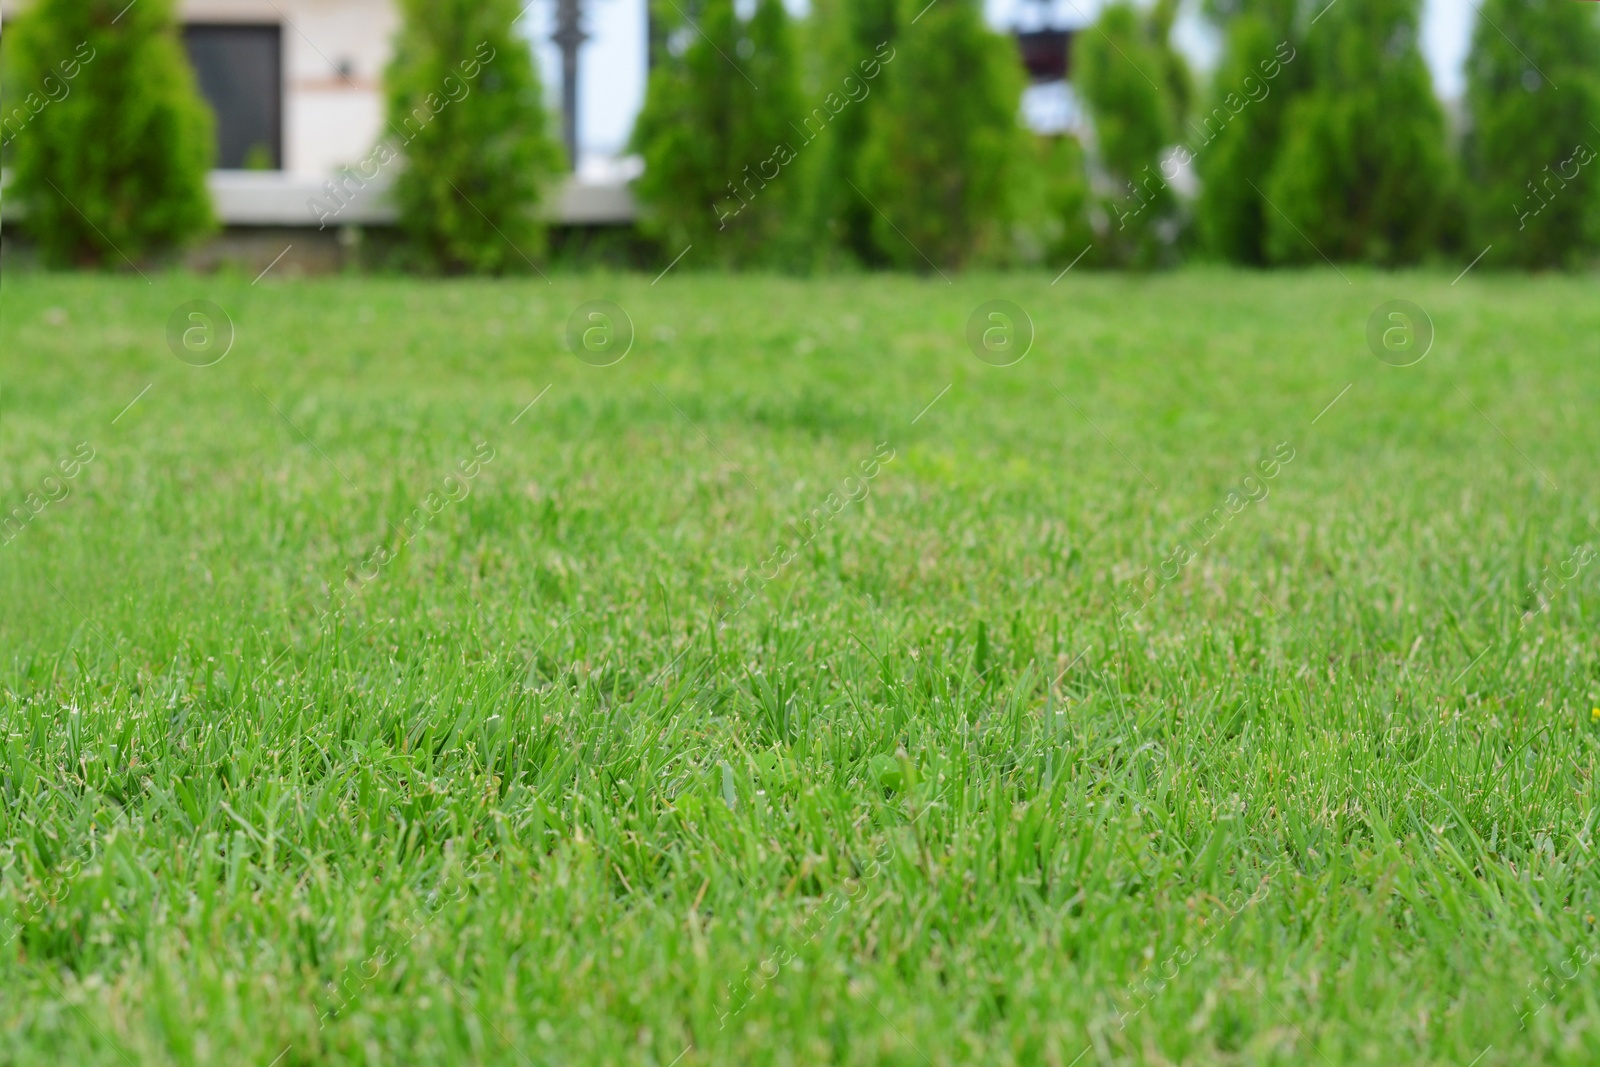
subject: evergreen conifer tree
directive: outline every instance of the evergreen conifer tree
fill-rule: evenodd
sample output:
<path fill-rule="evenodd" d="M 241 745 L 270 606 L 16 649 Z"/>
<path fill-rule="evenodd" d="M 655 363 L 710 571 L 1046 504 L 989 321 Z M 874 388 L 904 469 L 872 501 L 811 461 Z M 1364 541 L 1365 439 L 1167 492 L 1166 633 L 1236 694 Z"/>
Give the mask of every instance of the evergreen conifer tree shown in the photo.
<path fill-rule="evenodd" d="M 1452 186 L 1443 113 L 1433 94 L 1431 78 L 1418 47 L 1419 0 L 1343 0 L 1328 8 L 1306 38 L 1303 50 L 1311 87 L 1287 104 L 1284 141 L 1265 183 L 1252 179 L 1268 199 L 1267 252 L 1273 262 L 1359 261 L 1385 265 L 1416 262 L 1434 248 L 1445 221 Z"/>
<path fill-rule="evenodd" d="M 1467 67 L 1470 126 L 1465 147 L 1468 198 L 1475 248 L 1494 247 L 1491 261 L 1530 267 L 1555 267 L 1574 264 L 1600 247 L 1600 19 L 1600 10 L 1566 0 L 1486 0 L 1475 30 Z"/>
<path fill-rule="evenodd" d="M 1170 182 L 1176 171 L 1163 168 L 1163 154 L 1178 139 L 1178 123 L 1188 100 L 1187 73 L 1168 42 L 1172 14 L 1170 0 L 1163 0 L 1149 16 L 1123 0 L 1104 8 L 1094 30 L 1077 35 L 1074 48 L 1074 83 L 1093 121 L 1096 163 L 1109 184 L 1109 194 L 1100 201 L 1108 231 L 1102 243 L 1102 259 L 1113 264 L 1149 267 L 1170 258 L 1178 230 L 1178 202 Z"/>
<path fill-rule="evenodd" d="M 26 229 L 47 262 L 57 265 L 123 267 L 203 235 L 215 224 L 205 178 L 214 157 L 213 118 L 199 93 L 177 33 L 171 0 L 144 0 L 130 7 L 125 0 L 38 0 L 6 29 L 7 81 L 25 95 L 6 99 L 0 121 L 15 174 L 8 194 L 25 205 Z"/>
<path fill-rule="evenodd" d="M 683 50 L 669 49 L 651 73 L 645 104 L 632 135 L 634 147 L 644 156 L 646 168 L 634 189 L 648 212 L 643 225 L 673 248 L 694 245 L 697 261 L 728 264 L 789 263 L 806 257 L 794 206 L 803 203 L 805 180 L 795 168 L 811 164 L 796 122 L 802 115 L 791 23 L 781 0 L 758 0 L 750 20 L 740 19 L 733 0 L 704 0 L 693 26 L 670 4 L 663 4 L 657 14 L 674 26 Z"/>
<path fill-rule="evenodd" d="M 428 268 L 449 272 L 518 272 L 530 269 L 544 249 L 544 229 L 535 212 L 543 188 L 560 164 L 563 153 L 549 134 L 540 81 L 527 40 L 514 27 L 522 6 L 514 0 L 401 0 L 404 21 L 386 77 L 389 115 L 388 140 L 379 147 L 379 163 L 391 148 L 405 158 L 393 187 L 402 229 L 417 260 Z"/>
<path fill-rule="evenodd" d="M 1225 49 L 1213 80 L 1210 108 L 1188 120 L 1185 131 L 1201 184 L 1196 213 L 1201 241 L 1210 252 L 1230 262 L 1259 266 L 1267 262 L 1266 236 L 1269 216 L 1274 212 L 1261 193 L 1274 166 L 1282 143 L 1284 111 L 1307 81 L 1294 27 L 1294 5 L 1280 0 L 1257 0 L 1224 22 Z"/>
<path fill-rule="evenodd" d="M 812 14 L 824 58 L 816 94 L 823 101 L 830 92 L 848 101 L 831 120 L 818 146 L 820 157 L 814 181 L 818 229 L 857 262 L 883 263 L 874 243 L 875 212 L 849 183 L 859 184 L 862 153 L 870 126 L 871 115 L 883 102 L 883 58 L 895 55 L 897 0 L 816 0 Z M 805 116 L 815 122 L 814 113 Z"/>
<path fill-rule="evenodd" d="M 1010 213 L 1011 169 L 1028 149 L 1019 119 L 1022 72 L 1013 42 L 987 29 L 977 0 L 942 0 L 936 5 L 900 0 L 893 59 L 885 64 L 882 104 L 872 111 L 856 184 L 874 214 L 872 231 L 877 252 L 895 266 L 917 270 L 942 269 L 1000 253 L 1006 237 L 1004 226 Z"/>
<path fill-rule="evenodd" d="M 1075 264 L 1081 268 L 1100 265 L 1104 259 L 1094 251 L 1096 242 L 1090 214 L 1093 203 L 1089 188 L 1086 154 L 1078 138 L 1069 135 L 1036 139 L 1034 161 L 1036 172 L 1033 210 L 1023 217 L 1040 219 L 1041 250 L 1049 263 L 1063 268 Z"/>

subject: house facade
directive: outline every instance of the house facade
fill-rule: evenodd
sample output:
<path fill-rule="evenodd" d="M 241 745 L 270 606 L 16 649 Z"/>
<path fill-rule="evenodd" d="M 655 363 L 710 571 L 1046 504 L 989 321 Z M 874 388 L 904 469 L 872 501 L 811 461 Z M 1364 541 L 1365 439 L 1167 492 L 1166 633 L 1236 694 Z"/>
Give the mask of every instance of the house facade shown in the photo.
<path fill-rule="evenodd" d="M 185 44 L 202 91 L 218 116 L 218 168 L 276 170 L 288 175 L 323 180 L 342 166 L 353 166 L 370 151 L 382 130 L 384 107 L 381 78 L 401 19 L 392 0 L 184 0 L 180 7 Z"/>
<path fill-rule="evenodd" d="M 201 91 L 216 115 L 216 165 L 209 182 L 219 218 L 229 227 L 323 227 L 329 217 L 327 204 L 338 204 L 338 227 L 392 223 L 395 213 L 387 193 L 390 171 L 361 182 L 361 196 L 332 199 L 327 185 L 346 168 L 360 169 L 386 131 L 382 78 L 402 19 L 395 0 L 178 0 L 184 45 Z M 1072 32 L 1041 7 L 1013 29 L 1031 83 L 1023 99 L 1023 114 L 1036 130 L 1055 132 L 1075 129 L 1081 121 L 1067 71 Z M 638 173 L 638 160 L 591 157 L 552 194 L 544 209 L 553 222 L 571 225 L 627 224 L 637 215 L 627 182 Z M 621 4 L 589 5 L 584 22 L 600 32 L 589 51 L 599 82 L 591 82 L 591 95 L 615 112 L 620 102 L 611 90 L 626 59 L 611 47 L 637 33 L 663 47 L 653 26 L 645 27 L 647 5 L 641 0 Z M 538 38 L 557 36 L 553 15 L 558 6 L 548 0 L 529 12 Z M 0 14 L 9 21 L 32 0 L 0 0 Z M 546 45 L 541 59 L 559 62 Z"/>
<path fill-rule="evenodd" d="M 179 0 L 178 11 L 184 43 L 200 89 L 216 115 L 216 164 L 209 183 L 220 220 L 231 227 L 317 227 L 323 219 L 315 205 L 327 202 L 327 183 L 343 170 L 368 159 L 384 131 L 385 104 L 382 79 L 401 20 L 395 0 Z M 627 223 L 635 216 L 634 206 L 623 179 L 578 181 L 574 177 L 556 191 L 546 209 L 553 222 L 578 225 Z M 394 210 L 386 194 L 389 174 L 383 174 L 338 214 L 339 226 L 393 222 Z M 0 15 L 8 21 L 26 8 L 28 0 L 0 0 Z"/>

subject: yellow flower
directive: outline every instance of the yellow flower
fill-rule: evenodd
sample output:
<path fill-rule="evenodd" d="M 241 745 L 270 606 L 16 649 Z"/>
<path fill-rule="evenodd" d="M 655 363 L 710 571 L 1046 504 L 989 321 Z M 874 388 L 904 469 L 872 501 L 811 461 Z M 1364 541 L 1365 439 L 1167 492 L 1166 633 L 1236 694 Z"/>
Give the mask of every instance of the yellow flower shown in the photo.
<path fill-rule="evenodd" d="M 1591 721 L 1594 722 L 1600 723 L 1600 707 L 1594 707 L 1591 712 Z"/>

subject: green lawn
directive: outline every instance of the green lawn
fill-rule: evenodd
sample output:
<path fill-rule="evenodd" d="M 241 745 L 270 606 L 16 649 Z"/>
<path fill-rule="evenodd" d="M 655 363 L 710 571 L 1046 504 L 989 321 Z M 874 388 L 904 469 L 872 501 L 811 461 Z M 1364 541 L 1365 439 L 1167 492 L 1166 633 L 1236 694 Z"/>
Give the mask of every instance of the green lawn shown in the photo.
<path fill-rule="evenodd" d="M 0 550 L 0 1062 L 8 1064 L 1311 1064 L 1593 1064 L 1600 1060 L 1600 710 L 1600 494 L 1600 306 L 1594 277 L 1189 273 L 1159 276 L 772 279 L 669 276 L 462 281 L 7 276 L 0 292 L 0 505 L 22 509 Z M 595 368 L 565 351 L 568 313 L 597 298 L 625 306 L 638 334 L 623 362 Z M 987 299 L 1015 300 L 1038 327 L 1027 359 L 995 368 L 967 349 L 967 316 Z M 222 362 L 196 369 L 168 352 L 168 316 L 193 298 L 224 306 L 238 334 Z M 1437 330 L 1426 359 L 1399 369 L 1368 352 L 1368 316 L 1396 297 L 1423 305 Z"/>

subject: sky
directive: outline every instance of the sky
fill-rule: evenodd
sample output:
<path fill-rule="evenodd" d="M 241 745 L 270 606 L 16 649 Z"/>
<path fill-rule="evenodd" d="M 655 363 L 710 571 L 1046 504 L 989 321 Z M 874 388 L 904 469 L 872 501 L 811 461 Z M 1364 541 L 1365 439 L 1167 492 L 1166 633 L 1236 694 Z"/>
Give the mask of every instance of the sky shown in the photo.
<path fill-rule="evenodd" d="M 580 53 L 580 156 L 614 157 L 624 151 L 631 126 L 644 97 L 646 61 L 645 0 L 587 0 L 587 26 L 592 38 Z M 1448 100 L 1459 96 L 1464 88 L 1463 68 L 1474 18 L 1474 0 L 1425 0 L 1422 46 L 1440 96 Z M 1058 25 L 1073 26 L 1089 22 L 1104 0 L 985 0 L 989 21 L 998 28 L 1037 24 L 1041 12 L 1054 10 Z M 548 42 L 555 4 L 550 0 L 534 0 L 523 23 L 535 43 L 552 102 L 559 99 L 559 52 Z M 1195 15 L 1196 0 L 1184 0 L 1185 13 L 1174 30 L 1176 43 L 1200 70 L 1210 69 L 1219 47 L 1212 31 Z M 793 12 L 803 15 L 808 0 L 785 0 Z"/>

